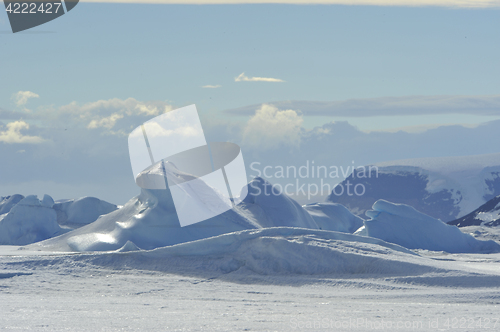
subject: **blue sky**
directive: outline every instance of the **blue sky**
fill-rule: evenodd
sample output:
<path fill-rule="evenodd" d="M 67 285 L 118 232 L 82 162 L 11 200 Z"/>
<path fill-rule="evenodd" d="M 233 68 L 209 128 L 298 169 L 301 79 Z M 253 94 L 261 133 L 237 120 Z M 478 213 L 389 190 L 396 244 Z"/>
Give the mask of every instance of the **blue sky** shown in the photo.
<path fill-rule="evenodd" d="M 301 121 L 289 120 L 306 131 L 333 121 L 347 121 L 363 132 L 399 128 L 429 136 L 424 130 L 443 124 L 461 124 L 469 127 L 500 118 L 498 98 L 500 82 L 500 10 L 496 8 L 475 9 L 440 7 L 314 5 L 188 5 L 80 3 L 74 10 L 58 19 L 25 32 L 11 34 L 5 12 L 0 13 L 0 52 L 3 62 L 0 72 L 0 134 L 17 132 L 28 137 L 40 137 L 42 141 L 21 139 L 16 142 L 0 142 L 1 167 L 9 171 L 0 172 L 0 195 L 14 194 L 17 188 L 23 194 L 44 189 L 56 198 L 85 195 L 102 196 L 119 204 L 135 191 L 126 154 L 126 139 L 109 132 L 125 131 L 147 120 L 147 116 L 118 121 L 115 127 L 92 130 L 79 121 L 82 112 L 94 112 L 85 119 L 101 119 L 116 113 L 121 106 L 99 106 L 98 101 L 135 99 L 138 103 L 174 108 L 196 103 L 209 139 L 230 140 L 248 144 L 249 155 L 259 155 L 247 123 L 254 114 L 238 115 L 238 111 L 251 105 L 256 111 L 264 103 L 288 101 L 330 102 L 356 100 L 358 112 L 308 114 L 308 104 L 302 103 L 301 108 L 288 107 L 298 113 Z M 441 99 L 406 113 L 381 114 L 374 105 L 376 98 L 416 97 L 443 96 L 461 101 L 464 96 L 473 101 L 456 115 Z M 498 152 L 493 148 L 453 149 L 426 147 L 427 154 L 416 151 L 414 157 Z M 88 168 L 107 170 L 117 178 L 108 182 L 108 187 L 131 181 L 115 194 Z M 365 158 L 362 146 L 353 146 L 354 154 L 361 163 L 377 162 L 387 158 L 409 158 L 413 155 L 378 154 L 380 160 Z M 30 91 L 38 96 L 16 105 L 18 91 Z M 74 176 L 60 175 L 64 169 L 83 170 L 85 181 Z M 8 123 L 22 121 L 30 127 L 19 127 L 8 129 Z M 280 79 L 285 82 L 252 81 L 253 77 Z M 35 171 L 18 163 L 37 164 L 43 169 Z M 116 159 L 105 155 L 106 149 L 114 149 Z M 249 81 L 234 81 L 243 72 Z M 16 170 L 26 169 L 30 176 Z M 202 88 L 207 85 L 220 86 L 216 88 Z M 478 135 L 476 145 L 483 144 Z M 61 150 L 72 157 L 63 157 Z M 121 169 L 113 174 L 112 167 Z"/>

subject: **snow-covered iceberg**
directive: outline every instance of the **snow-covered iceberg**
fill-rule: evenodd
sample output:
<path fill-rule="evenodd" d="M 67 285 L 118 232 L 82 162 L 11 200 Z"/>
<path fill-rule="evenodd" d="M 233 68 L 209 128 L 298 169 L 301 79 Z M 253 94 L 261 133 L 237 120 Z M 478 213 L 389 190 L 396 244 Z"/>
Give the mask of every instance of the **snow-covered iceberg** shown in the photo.
<path fill-rule="evenodd" d="M 93 197 L 86 197 L 74 200 L 65 200 L 55 203 L 51 196 L 45 194 L 41 201 L 34 195 L 25 197 L 21 195 L 14 195 L 0 198 L 0 244 L 20 245 L 24 245 L 44 240 L 68 232 L 73 228 L 77 228 L 93 222 L 100 216 L 116 210 L 117 206 L 98 199 Z"/>
<path fill-rule="evenodd" d="M 8 213 L 12 208 L 14 206 L 21 201 L 24 197 L 24 196 L 17 194 L 13 195 L 4 197 L 0 197 L 0 215 Z"/>
<path fill-rule="evenodd" d="M 53 207 L 57 214 L 57 220 L 60 225 L 68 225 L 79 226 L 91 223 L 98 219 L 99 216 L 107 214 L 117 210 L 117 206 L 94 197 L 84 197 L 74 200 L 65 200 L 61 202 L 56 202 Z"/>
<path fill-rule="evenodd" d="M 269 182 L 259 177 L 257 177 L 248 184 L 248 194 L 241 204 L 236 207 L 237 211 L 247 218 L 253 221 L 261 227 L 277 227 L 281 226 L 294 227 L 298 227 L 314 229 L 320 229 L 309 213 L 294 200 L 278 190 Z"/>
<path fill-rule="evenodd" d="M 170 191 L 163 189 L 141 189 L 141 194 L 128 202 L 121 208 L 103 216 L 94 222 L 56 238 L 37 244 L 40 248 L 50 250 L 73 251 L 108 251 L 117 250 L 125 246 L 129 241 L 128 248 L 135 246 L 141 249 L 151 249 L 178 244 L 238 231 L 283 226 L 319 229 L 312 216 L 296 202 L 284 194 L 276 191 L 271 195 L 267 195 L 272 189 L 272 185 L 263 179 L 257 178 L 247 185 L 248 194 L 242 202 L 231 209 L 217 216 L 192 225 L 181 227 L 176 212 Z M 211 195 L 212 188 L 208 187 L 203 190 L 203 195 Z M 177 172 L 172 168 L 167 168 L 167 172 Z M 150 173 L 146 172 L 143 174 L 150 177 Z M 177 176 L 175 173 L 168 176 Z M 139 175 L 138 182 L 142 180 Z"/>
<path fill-rule="evenodd" d="M 363 225 L 363 219 L 353 214 L 343 205 L 335 203 L 316 203 L 303 206 L 303 207 L 313 218 L 320 229 L 349 233 L 353 233 Z"/>
<path fill-rule="evenodd" d="M 52 208 L 54 202 L 50 196 L 45 195 L 41 202 L 36 196 L 31 195 L 21 199 L 10 207 L 7 213 L 0 215 L 0 245 L 24 245 L 44 240 L 61 234 L 65 232 L 58 224 L 56 212 Z M 4 207 L 9 206 L 15 200 L 7 199 Z M 21 195 L 12 196 L 17 198 Z"/>
<path fill-rule="evenodd" d="M 425 249 L 435 251 L 443 251 L 451 253 L 481 253 L 500 252 L 500 245 L 493 241 L 485 241 L 477 240 L 469 234 L 462 233 L 456 226 L 448 225 L 439 220 L 419 212 L 412 207 L 404 204 L 396 204 L 383 200 L 379 200 L 373 204 L 372 210 L 367 211 L 366 214 L 370 219 L 365 221 L 362 229 L 358 230 L 355 234 L 364 235 L 381 239 L 385 241 L 397 244 L 410 249 Z"/>

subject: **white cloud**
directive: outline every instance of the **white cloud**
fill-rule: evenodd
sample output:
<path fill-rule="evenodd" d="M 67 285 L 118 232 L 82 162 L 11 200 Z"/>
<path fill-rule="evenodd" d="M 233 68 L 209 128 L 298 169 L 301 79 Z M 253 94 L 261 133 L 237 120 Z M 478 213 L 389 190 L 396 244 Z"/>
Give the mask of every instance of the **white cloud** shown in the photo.
<path fill-rule="evenodd" d="M 213 89 L 215 88 L 219 88 L 222 86 L 220 85 L 205 85 L 201 87 L 204 88 L 209 88 Z"/>
<path fill-rule="evenodd" d="M 123 118 L 125 116 L 122 114 L 114 113 L 108 117 L 105 117 L 98 120 L 93 120 L 88 124 L 87 128 L 89 129 L 93 129 L 101 127 L 109 129 L 113 128 L 118 120 Z"/>
<path fill-rule="evenodd" d="M 12 96 L 17 106 L 21 106 L 25 105 L 30 98 L 39 98 L 39 95 L 35 93 L 28 91 L 20 91 L 16 93 Z"/>
<path fill-rule="evenodd" d="M 285 110 L 281 111 L 277 108 L 271 105 L 264 104 L 256 112 L 254 116 L 248 121 L 243 133 L 243 140 L 245 145 L 265 149 L 276 148 L 283 145 L 297 146 L 300 142 L 301 132 L 301 128 L 303 121 L 302 117 L 293 110 Z"/>
<path fill-rule="evenodd" d="M 36 144 L 41 143 L 45 140 L 43 138 L 35 136 L 27 136 L 22 134 L 21 130 L 29 130 L 29 124 L 23 121 L 16 121 L 7 124 L 7 131 L 0 131 L 0 142 L 11 144 L 19 143 L 30 144 Z"/>
<path fill-rule="evenodd" d="M 129 130 L 142 123 L 149 118 L 171 111 L 173 107 L 165 102 L 160 101 L 142 102 L 132 98 L 123 99 L 114 98 L 107 100 L 101 100 L 80 105 L 74 102 L 56 109 L 51 108 L 39 111 L 37 114 L 43 121 L 57 121 L 65 125 L 70 125 L 83 126 L 88 129 L 95 129 L 100 128 L 105 129 L 112 134 L 121 134 L 126 135 Z"/>
<path fill-rule="evenodd" d="M 286 82 L 283 80 L 275 78 L 257 77 L 247 77 L 244 72 L 235 78 L 235 82 L 248 81 L 257 82 L 255 81 L 266 82 Z"/>
<path fill-rule="evenodd" d="M 142 3 L 165 4 L 247 4 L 270 3 L 293 4 L 299 4 L 348 5 L 360 5 L 383 6 L 431 6 L 450 7 L 475 8 L 500 7 L 500 2 L 497 0 L 81 0 L 84 2 L 97 2 L 120 3 Z"/>

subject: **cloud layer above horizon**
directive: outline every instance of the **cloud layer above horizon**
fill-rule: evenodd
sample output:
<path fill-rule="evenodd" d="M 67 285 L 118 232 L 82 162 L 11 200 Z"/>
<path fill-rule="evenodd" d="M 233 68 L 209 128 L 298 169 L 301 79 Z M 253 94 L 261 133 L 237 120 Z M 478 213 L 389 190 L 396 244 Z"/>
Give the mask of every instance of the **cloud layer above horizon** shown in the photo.
<path fill-rule="evenodd" d="M 164 101 L 140 101 L 133 98 L 100 100 L 81 104 L 74 102 L 61 106 L 40 106 L 33 110 L 27 109 L 29 102 L 12 111 L 0 109 L 0 151 L 3 175 L 0 181 L 0 196 L 16 193 L 28 194 L 32 188 L 45 187 L 47 193 L 59 198 L 74 198 L 87 195 L 96 196 L 120 204 L 137 194 L 138 189 L 132 179 L 130 162 L 128 154 L 127 137 L 131 130 L 155 116 L 178 107 Z M 263 165 L 303 165 L 308 161 L 315 161 L 317 165 L 362 165 L 398 159 L 495 153 L 499 150 L 496 145 L 489 143 L 500 140 L 499 121 L 489 122 L 474 128 L 467 128 L 461 125 L 443 126 L 418 133 L 400 132 L 364 132 L 345 121 L 330 122 L 308 130 L 302 125 L 308 109 L 282 108 L 275 105 L 261 104 L 254 108 L 250 118 L 244 122 L 214 114 L 201 119 L 207 142 L 226 141 L 240 144 L 247 167 L 255 160 Z M 249 172 L 249 177 L 257 175 Z"/>

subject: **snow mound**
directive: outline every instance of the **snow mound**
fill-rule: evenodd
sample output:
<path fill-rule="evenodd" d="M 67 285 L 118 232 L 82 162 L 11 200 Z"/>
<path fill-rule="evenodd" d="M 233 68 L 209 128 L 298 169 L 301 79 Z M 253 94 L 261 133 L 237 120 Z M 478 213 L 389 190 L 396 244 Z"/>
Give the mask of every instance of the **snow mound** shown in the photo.
<path fill-rule="evenodd" d="M 469 234 L 462 233 L 458 227 L 454 226 L 448 225 L 439 220 L 419 212 L 412 207 L 404 204 L 397 204 L 382 200 L 378 200 L 366 215 L 372 219 L 364 221 L 364 229 L 357 234 L 378 238 L 388 242 L 395 243 L 410 249 L 424 249 L 436 251 L 443 251 L 451 253 L 481 253 L 500 252 L 500 245 L 493 241 L 483 241 L 477 240 Z"/>
<path fill-rule="evenodd" d="M 136 246 L 133 242 L 129 241 L 127 241 L 124 246 L 123 246 L 119 249 L 115 251 L 118 252 L 126 252 L 142 250 Z"/>
<path fill-rule="evenodd" d="M 281 192 L 274 186 L 263 178 L 257 177 L 250 182 L 248 186 L 248 194 L 241 204 L 238 205 L 238 211 L 251 220 L 254 220 L 261 227 L 278 227 L 282 226 L 291 227 L 298 227 L 316 229 L 320 229 L 315 221 L 307 211 L 299 204 L 294 200 L 285 194 Z"/>
<path fill-rule="evenodd" d="M 338 275 L 413 275 L 437 271 L 435 267 L 427 265 L 424 259 L 404 248 L 374 238 L 360 237 L 345 233 L 297 228 L 279 227 L 256 230 L 246 230 L 148 251 L 93 255 L 89 258 L 94 264 L 121 269 L 125 266 L 131 268 L 164 271 L 174 273 L 198 274 L 206 277 L 235 272 L 245 274 L 254 273 L 262 275 L 288 275 L 292 274 L 321 275 L 333 274 Z"/>
<path fill-rule="evenodd" d="M 176 212 L 170 191 L 163 189 L 142 189 L 141 194 L 128 202 L 120 209 L 100 217 L 97 221 L 56 238 L 41 242 L 38 246 L 45 250 L 76 251 L 80 252 L 89 251 L 111 251 L 120 249 L 129 241 L 139 248 L 147 250 L 201 239 L 243 230 L 283 226 L 319 229 L 314 220 L 297 202 L 283 194 L 266 195 L 265 188 L 272 188 L 271 184 L 259 177 L 247 185 L 248 194 L 244 201 L 227 211 L 214 217 L 192 225 L 181 227 Z"/>
<path fill-rule="evenodd" d="M 85 197 L 75 200 L 67 200 L 63 202 L 53 203 L 53 208 L 57 214 L 57 220 L 60 225 L 83 225 L 91 223 L 98 219 L 99 216 L 107 214 L 117 210 L 117 206 L 94 197 Z"/>
<path fill-rule="evenodd" d="M 56 213 L 49 205 L 52 198 L 46 194 L 42 202 L 36 196 L 32 195 L 22 199 L 10 208 L 8 213 L 0 215 L 0 245 L 24 245 L 44 240 L 57 235 L 64 233 L 64 232 L 57 223 L 57 218 Z M 9 201 L 12 203 L 15 199 Z"/>
<path fill-rule="evenodd" d="M 343 205 L 335 203 L 316 203 L 303 206 L 303 207 L 313 218 L 320 229 L 349 233 L 353 233 L 363 225 L 363 219 L 353 214 Z"/>

